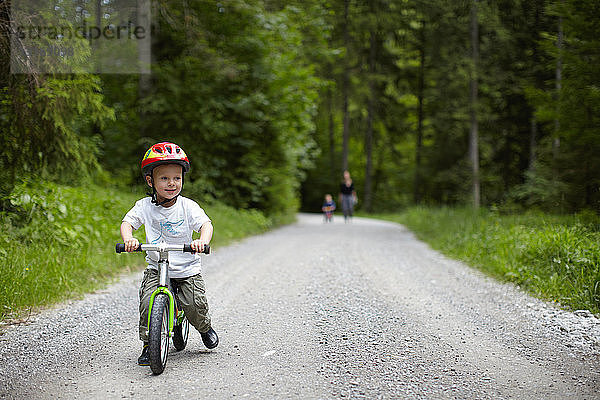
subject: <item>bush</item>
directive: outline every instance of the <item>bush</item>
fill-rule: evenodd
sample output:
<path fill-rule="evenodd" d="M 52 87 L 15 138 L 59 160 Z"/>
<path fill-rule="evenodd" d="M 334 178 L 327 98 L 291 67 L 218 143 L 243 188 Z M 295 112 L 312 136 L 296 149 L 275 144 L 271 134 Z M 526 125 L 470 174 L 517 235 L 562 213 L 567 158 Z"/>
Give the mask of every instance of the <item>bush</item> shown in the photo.
<path fill-rule="evenodd" d="M 47 305 L 71 296 L 96 289 L 124 269 L 126 263 L 140 263 L 141 259 L 118 258 L 114 251 L 114 245 L 119 239 L 119 221 L 137 196 L 133 194 L 92 186 L 84 187 L 70 187 L 47 183 L 28 182 L 15 187 L 9 200 L 13 210 L 3 212 L 0 216 L 4 228 L 0 235 L 0 254 L 5 261 L 0 267 L 0 318 L 17 313 L 25 307 Z"/>

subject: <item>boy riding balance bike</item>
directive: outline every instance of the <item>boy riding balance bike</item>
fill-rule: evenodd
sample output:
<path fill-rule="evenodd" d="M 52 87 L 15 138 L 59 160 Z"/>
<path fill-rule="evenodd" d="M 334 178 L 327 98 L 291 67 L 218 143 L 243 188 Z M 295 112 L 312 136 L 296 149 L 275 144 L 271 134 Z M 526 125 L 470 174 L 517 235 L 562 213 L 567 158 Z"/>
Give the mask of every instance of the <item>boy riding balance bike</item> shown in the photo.
<path fill-rule="evenodd" d="M 121 233 L 124 245 L 117 245 L 117 252 L 147 251 L 146 260 L 149 266 L 145 269 L 139 292 L 140 302 L 139 338 L 143 341 L 143 349 L 138 361 L 139 365 L 150 365 L 154 373 L 161 373 L 166 363 L 168 336 L 173 335 L 175 347 L 181 351 L 187 340 L 187 320 L 201 335 L 204 345 L 211 350 L 218 345 L 218 337 L 211 325 L 201 268 L 200 252 L 208 252 L 213 230 L 212 222 L 196 202 L 180 195 L 185 175 L 190 169 L 190 163 L 184 151 L 174 143 L 164 142 L 151 146 L 143 157 L 141 168 L 146 181 L 151 190 L 148 197 L 138 200 L 122 220 Z M 163 337 L 156 342 L 164 344 L 158 350 L 150 343 L 149 322 L 152 316 L 149 312 L 151 304 L 153 309 L 166 302 L 170 306 L 159 324 L 167 326 L 160 335 L 167 336 L 167 347 Z M 141 245 L 132 233 L 144 224 L 147 244 Z M 192 240 L 193 231 L 200 232 L 200 239 Z M 184 312 L 179 313 L 178 307 Z"/>

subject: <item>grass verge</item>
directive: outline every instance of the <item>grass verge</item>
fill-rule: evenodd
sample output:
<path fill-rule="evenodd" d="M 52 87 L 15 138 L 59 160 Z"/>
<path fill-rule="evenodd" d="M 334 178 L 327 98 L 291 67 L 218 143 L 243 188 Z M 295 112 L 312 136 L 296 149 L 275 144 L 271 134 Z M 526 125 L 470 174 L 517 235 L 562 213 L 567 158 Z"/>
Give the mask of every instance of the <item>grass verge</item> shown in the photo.
<path fill-rule="evenodd" d="M 0 255 L 3 261 L 0 265 L 0 320 L 20 318 L 33 308 L 45 306 L 101 288 L 124 272 L 144 266 L 143 254 L 124 256 L 115 255 L 114 244 L 121 241 L 119 230 L 121 218 L 142 195 L 129 192 L 92 186 L 82 187 L 70 187 L 47 183 L 42 184 L 30 182 L 16 187 L 11 195 L 10 202 L 11 212 L 0 213 Z M 215 202 L 204 207 L 213 222 L 215 229 L 213 247 L 223 246 L 234 240 L 265 231 L 271 227 L 271 221 L 257 211 L 241 211 Z M 141 242 L 144 238 L 144 228 L 134 233 Z"/>
<path fill-rule="evenodd" d="M 578 215 L 562 216 L 531 212 L 521 215 L 504 215 L 484 209 L 476 211 L 470 209 L 413 207 L 398 214 L 375 215 L 371 216 L 401 223 L 413 231 L 418 237 L 446 255 L 463 261 L 500 280 L 514 282 L 538 297 L 558 303 L 571 309 L 587 309 L 596 314 L 600 313 L 600 219 L 592 213 L 583 213 Z"/>

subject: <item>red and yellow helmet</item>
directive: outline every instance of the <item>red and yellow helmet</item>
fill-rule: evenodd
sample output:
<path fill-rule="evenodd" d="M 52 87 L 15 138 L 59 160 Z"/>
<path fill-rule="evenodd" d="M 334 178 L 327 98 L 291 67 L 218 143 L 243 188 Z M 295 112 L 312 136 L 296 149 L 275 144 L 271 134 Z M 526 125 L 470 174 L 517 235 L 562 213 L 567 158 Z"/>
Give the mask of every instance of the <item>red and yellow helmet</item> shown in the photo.
<path fill-rule="evenodd" d="M 141 164 L 141 168 L 144 175 L 150 175 L 155 167 L 165 164 L 180 164 L 183 168 L 183 172 L 188 172 L 190 168 L 190 164 L 186 154 L 178 145 L 170 142 L 162 142 L 153 145 L 148 149 L 143 158 Z"/>

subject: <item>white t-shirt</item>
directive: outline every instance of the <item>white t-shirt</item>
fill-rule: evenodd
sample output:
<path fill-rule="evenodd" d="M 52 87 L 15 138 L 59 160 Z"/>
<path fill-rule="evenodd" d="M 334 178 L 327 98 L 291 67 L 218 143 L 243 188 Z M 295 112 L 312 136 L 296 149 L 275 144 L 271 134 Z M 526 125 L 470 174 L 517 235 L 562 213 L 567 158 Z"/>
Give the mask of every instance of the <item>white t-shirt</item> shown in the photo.
<path fill-rule="evenodd" d="M 146 235 L 146 242 L 154 244 L 163 242 L 169 244 L 191 244 L 193 231 L 199 231 L 203 224 L 210 221 L 204 210 L 194 201 L 180 195 L 173 206 L 167 208 L 153 204 L 150 197 L 138 200 L 134 206 L 124 217 L 122 221 L 130 223 L 135 230 L 144 224 Z M 169 278 L 184 278 L 195 275 L 201 272 L 201 259 L 199 254 L 176 252 L 169 252 Z M 158 268 L 158 252 L 148 251 L 146 260 L 151 268 Z"/>

